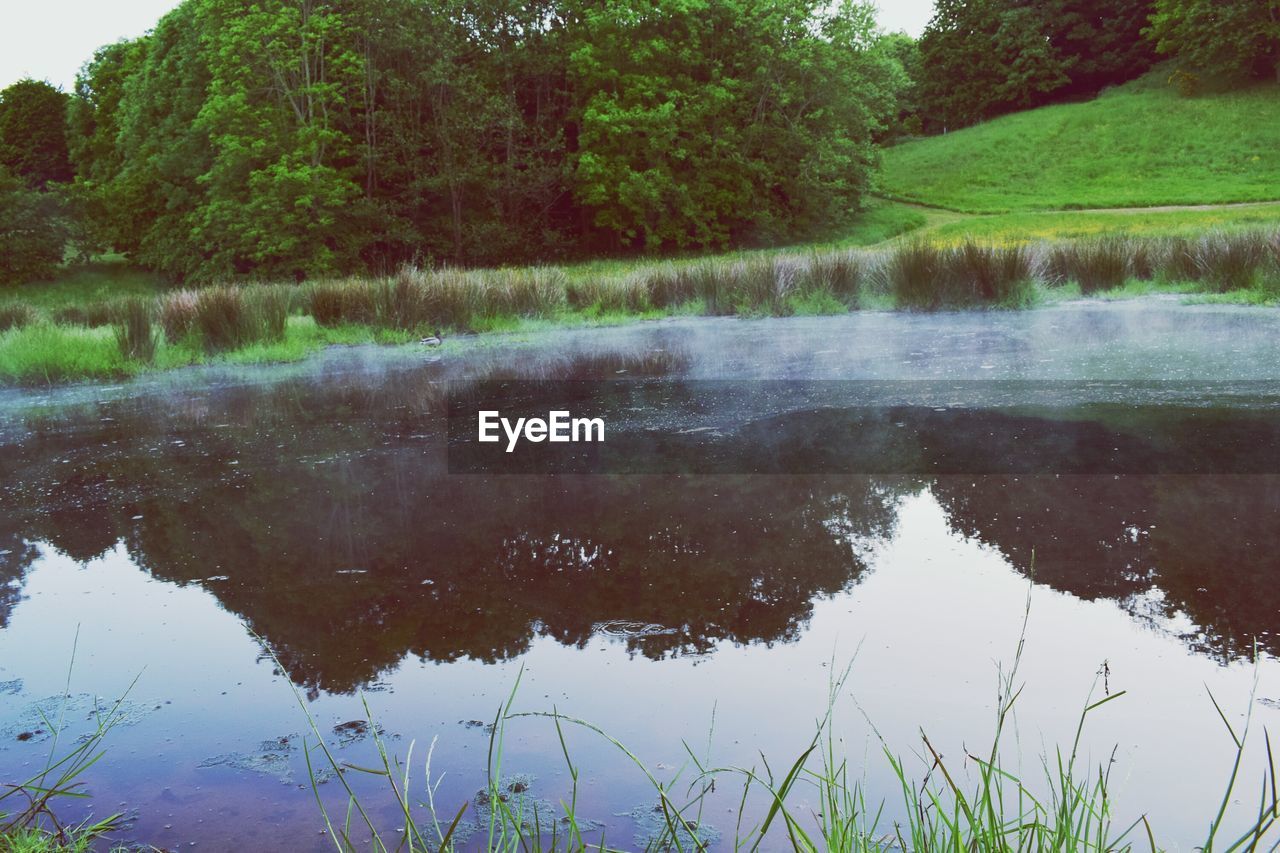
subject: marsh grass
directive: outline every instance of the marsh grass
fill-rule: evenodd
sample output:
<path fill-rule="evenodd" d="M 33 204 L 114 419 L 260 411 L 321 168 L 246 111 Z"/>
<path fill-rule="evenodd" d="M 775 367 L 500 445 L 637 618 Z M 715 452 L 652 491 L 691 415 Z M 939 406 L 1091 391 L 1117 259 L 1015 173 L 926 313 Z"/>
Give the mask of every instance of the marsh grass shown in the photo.
<path fill-rule="evenodd" d="M 6 331 L 13 328 L 22 328 L 33 324 L 39 320 L 39 313 L 30 306 L 21 303 L 0 305 L 0 332 Z"/>
<path fill-rule="evenodd" d="M 117 304 L 114 319 L 114 336 L 122 357 L 126 360 L 149 364 L 154 361 L 158 345 L 157 332 L 153 325 L 153 302 L 136 297 L 129 297 Z"/>
<path fill-rule="evenodd" d="M 1214 292 L 1220 293 L 1251 288 L 1272 260 L 1271 243 L 1262 233 L 1252 232 L 1238 235 L 1210 235 L 1199 240 L 1195 246 L 1193 257 L 1197 280 L 1204 282 Z"/>
<path fill-rule="evenodd" d="M 967 240 L 956 246 L 942 247 L 920 241 L 908 242 L 891 251 L 880 267 L 885 289 L 895 297 L 898 307 L 919 310 L 976 307 L 1021 307 L 1029 303 L 1041 277 L 1031 250 L 1024 246 L 994 246 Z"/>
<path fill-rule="evenodd" d="M 55 323 L 62 325 L 72 325 L 93 328 L 110 325 L 114 322 L 114 316 L 119 306 L 115 300 L 82 305 L 67 305 L 56 309 L 52 312 L 51 316 Z"/>
<path fill-rule="evenodd" d="M 1051 279 L 1058 282 L 1075 282 L 1085 295 L 1122 286 L 1133 274 L 1134 266 L 1131 261 L 1135 246 L 1142 245 L 1141 241 L 1134 241 L 1121 237 L 1103 237 L 1054 245 L 1049 254 L 1048 268 Z"/>
<path fill-rule="evenodd" d="M 945 310 L 1014 309 L 1077 295 L 1116 299 L 1155 293 L 1205 294 L 1200 300 L 1269 305 L 1280 300 L 1280 230 L 1233 230 L 1192 237 L 1115 236 L 1033 244 L 964 239 L 934 243 L 916 236 L 872 250 L 836 249 L 812 253 L 739 254 L 717 259 L 606 266 L 592 272 L 543 267 L 478 270 L 405 268 L 385 278 L 329 280 L 306 285 L 222 285 L 163 293 L 153 305 L 153 318 L 165 332 L 149 360 L 139 320 L 109 357 L 94 333 L 103 310 L 115 325 L 123 304 L 137 312 L 138 301 L 57 308 L 65 323 L 50 324 L 46 312 L 19 301 L 0 302 L 0 378 L 49 382 L 128 375 L 149 363 L 160 369 L 233 354 L 237 362 L 299 357 L 331 339 L 410 341 L 414 335 L 533 330 L 566 325 L 610 324 L 667 316 L 770 316 L 833 314 L 866 309 Z M 289 329 L 299 313 L 308 317 L 327 335 L 308 332 L 305 343 Z"/>
<path fill-rule="evenodd" d="M 158 318 L 166 340 L 171 343 L 178 343 L 195 329 L 198 315 L 198 293 L 192 290 L 184 289 L 160 297 L 158 301 Z"/>
<path fill-rule="evenodd" d="M 1105 706 L 1125 696 L 1123 691 L 1096 698 L 1097 681 L 1083 703 L 1069 745 L 1041 757 L 1042 779 L 1023 779 L 1004 763 L 1003 752 L 1015 707 L 1026 686 L 1019 679 L 1030 611 L 1030 597 L 1011 667 L 997 670 L 997 703 L 991 745 L 981 752 L 963 748 L 959 760 L 945 756 L 922 730 L 920 736 L 922 776 L 913 771 L 871 724 L 898 789 L 879 801 L 864 788 L 862 771 L 849 763 L 834 723 L 853 664 L 847 666 L 830 682 L 826 707 L 806 744 L 790 762 L 774 766 L 764 755 L 752 766 L 717 765 L 712 759 L 715 724 L 714 710 L 704 752 L 683 741 L 686 761 L 670 780 L 660 780 L 635 753 L 597 724 L 558 711 L 514 711 L 523 669 L 490 726 L 485 790 L 456 809 L 439 798 L 440 780 L 432 768 L 433 740 L 422 769 L 425 785 L 415 797 L 412 783 L 413 743 L 404 762 L 390 755 L 376 725 L 371 726 L 378 757 L 375 767 L 358 767 L 335 757 L 297 687 L 293 692 L 315 738 L 304 751 L 316 801 L 330 839 L 337 851 L 452 851 L 476 846 L 476 832 L 460 832 L 469 811 L 484 811 L 479 829 L 480 848 L 491 851 L 612 850 L 601 829 L 599 838 L 587 837 L 577 805 L 582 771 L 571 756 L 564 730 L 571 728 L 590 733 L 621 754 L 650 789 L 661 828 L 645 848 L 651 851 L 701 851 L 709 848 L 700 831 L 709 794 L 728 788 L 739 805 L 731 844 L 738 850 L 790 848 L 807 853 L 888 853 L 892 851 L 1124 851 L 1157 848 L 1156 831 L 1144 817 L 1117 826 L 1111 779 L 1116 750 L 1094 768 L 1081 757 L 1085 725 Z M 1266 764 L 1255 809 L 1247 820 L 1232 815 L 1233 833 L 1227 830 L 1230 803 L 1239 801 L 1244 759 L 1250 746 L 1251 710 L 1238 730 L 1211 693 L 1209 697 L 1231 740 L 1233 759 L 1220 803 L 1210 803 L 1203 851 L 1233 853 L 1271 843 L 1280 818 L 1276 767 L 1268 733 L 1263 732 Z M 552 722 L 568 772 L 568 791 L 555 814 L 539 814 L 533 800 L 517 795 L 502 773 L 507 727 L 523 720 Z M 380 778 L 400 820 L 391 839 L 344 775 L 350 770 Z M 320 768 L 339 780 L 348 801 L 343 818 L 333 815 L 317 791 Z M 366 718 L 374 719 L 366 700 Z"/>
<path fill-rule="evenodd" d="M 248 343 L 252 338 L 251 323 L 245 304 L 244 294 L 238 287 L 219 285 L 200 290 L 197 295 L 195 325 L 200 334 L 205 349 L 211 353 L 234 349 Z"/>

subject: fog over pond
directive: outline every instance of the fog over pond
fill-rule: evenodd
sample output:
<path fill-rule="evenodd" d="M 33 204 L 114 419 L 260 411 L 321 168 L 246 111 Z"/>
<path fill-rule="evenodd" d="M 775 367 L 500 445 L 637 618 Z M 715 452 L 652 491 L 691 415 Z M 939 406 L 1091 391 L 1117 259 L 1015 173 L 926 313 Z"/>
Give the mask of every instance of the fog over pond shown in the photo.
<path fill-rule="evenodd" d="M 80 643 L 71 690 L 83 707 L 120 694 L 141 670 L 127 720 L 89 780 L 102 808 L 135 810 L 128 837 L 156 844 L 326 844 L 300 753 L 307 726 L 289 685 L 295 685 L 342 755 L 367 764 L 372 749 L 361 695 L 399 753 L 439 738 L 434 761 L 451 814 L 483 784 L 487 724 L 524 667 L 517 707 L 564 711 L 600 724 L 661 774 L 684 761 L 681 739 L 705 744 L 715 709 L 712 751 L 721 764 L 792 760 L 803 750 L 835 669 L 855 661 L 836 725 L 873 798 L 897 796 L 869 720 L 898 754 L 919 751 L 919 729 L 957 756 L 990 741 L 998 662 L 1013 657 L 1028 599 L 1031 607 L 1018 722 L 1025 769 L 1070 736 L 1089 691 L 1129 691 L 1091 721 L 1086 745 L 1094 765 L 1117 749 L 1114 797 L 1122 824 L 1146 812 L 1159 838 L 1175 849 L 1199 839 L 1231 761 L 1207 687 L 1235 719 L 1247 709 L 1258 650 L 1257 720 L 1280 722 L 1280 584 L 1280 318 L 1273 311 L 1146 300 L 1007 313 L 875 314 L 762 321 L 698 319 L 448 342 L 441 350 L 350 348 L 298 365 L 240 370 L 209 368 L 144 378 L 124 386 L 0 391 L 0 781 L 44 757 L 34 708 L 61 692 L 77 626 Z M 450 393 L 574 380 L 609 426 L 613 457 L 577 474 L 458 473 L 460 448 L 445 419 Z M 624 846 L 642 846 L 651 792 L 613 749 L 580 731 L 570 737 L 586 783 L 582 810 Z M 511 729 L 506 762 L 548 803 L 566 795 L 568 781 L 553 727 L 531 720 Z M 739 790 L 712 797 L 706 822 L 731 836 Z M 279 656 L 281 673 L 248 631 Z"/>

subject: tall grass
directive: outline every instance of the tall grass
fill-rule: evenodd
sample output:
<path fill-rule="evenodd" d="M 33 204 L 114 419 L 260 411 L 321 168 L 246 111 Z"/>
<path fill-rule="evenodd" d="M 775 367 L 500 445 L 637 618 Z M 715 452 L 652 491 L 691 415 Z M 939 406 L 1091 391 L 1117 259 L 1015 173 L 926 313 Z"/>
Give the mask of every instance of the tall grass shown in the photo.
<path fill-rule="evenodd" d="M 906 243 L 891 252 L 881 268 L 887 290 L 893 294 L 899 307 L 928 310 L 996 305 L 1016 308 L 1030 301 L 1039 276 L 1031 251 L 1023 246 L 993 246 L 966 241 L 955 247 L 940 247 L 917 240 Z"/>
<path fill-rule="evenodd" d="M 150 363 L 154 360 L 158 344 L 157 333 L 153 326 L 153 302 L 136 297 L 130 297 L 121 301 L 116 308 L 114 322 L 115 339 L 122 355 L 127 360 Z"/>
<path fill-rule="evenodd" d="M 39 318 L 38 312 L 30 306 L 20 303 L 0 305 L 0 332 L 15 328 L 21 328 L 35 323 Z"/>
<path fill-rule="evenodd" d="M 554 266 L 479 270 L 405 268 L 386 278 L 330 280 L 304 285 L 217 286 L 164 293 L 150 310 L 164 333 L 151 354 L 160 366 L 191 362 L 201 348 L 214 355 L 238 351 L 267 354 L 287 337 L 288 318 L 297 312 L 310 315 L 329 338 L 359 328 L 361 337 L 403 341 L 416 334 L 443 334 L 519 327 L 522 320 L 665 313 L 750 316 L 841 313 L 874 304 L 913 310 L 1024 308 L 1057 287 L 1074 283 L 1083 294 L 1132 295 L 1163 289 L 1252 304 L 1280 302 L 1280 230 L 1211 232 L 1198 238 L 1115 236 L 1042 244 L 997 244 L 967 238 L 957 243 L 930 242 L 917 236 L 879 249 L 727 257 L 689 262 L 674 261 L 571 274 Z M 150 359 L 140 303 L 136 300 L 58 307 L 52 315 L 58 333 L 39 331 L 48 324 L 44 313 L 21 301 L 0 304 L 0 376 L 59 380 L 128 374 Z M 118 356 L 105 357 L 93 328 L 108 321 L 121 331 Z M 85 351 L 73 351 L 72 340 L 86 342 Z"/>
<path fill-rule="evenodd" d="M 1055 281 L 1077 283 L 1082 293 L 1087 294 L 1123 286 L 1135 271 L 1131 261 L 1135 246 L 1143 245 L 1141 241 L 1131 241 L 1122 237 L 1103 237 L 1076 241 L 1054 246 L 1049 255 L 1050 274 Z"/>
<path fill-rule="evenodd" d="M 193 331 L 197 324 L 199 296 L 197 292 L 188 289 L 175 291 L 160 298 L 158 311 L 160 324 L 168 343 L 177 343 Z"/>

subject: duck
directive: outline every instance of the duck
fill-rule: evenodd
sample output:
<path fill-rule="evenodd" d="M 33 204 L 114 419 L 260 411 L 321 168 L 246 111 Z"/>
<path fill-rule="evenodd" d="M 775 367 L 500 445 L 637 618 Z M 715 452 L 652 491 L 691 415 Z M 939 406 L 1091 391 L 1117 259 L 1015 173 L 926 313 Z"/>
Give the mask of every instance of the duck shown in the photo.
<path fill-rule="evenodd" d="M 436 329 L 434 334 L 423 338 L 420 340 L 420 344 L 429 347 L 439 347 L 442 343 L 442 338 L 440 330 Z"/>

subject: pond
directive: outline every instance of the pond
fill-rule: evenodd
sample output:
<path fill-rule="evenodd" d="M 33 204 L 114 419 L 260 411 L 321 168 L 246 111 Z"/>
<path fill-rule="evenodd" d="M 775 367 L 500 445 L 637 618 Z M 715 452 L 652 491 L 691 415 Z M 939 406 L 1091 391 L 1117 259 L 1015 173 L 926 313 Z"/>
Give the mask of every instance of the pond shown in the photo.
<path fill-rule="evenodd" d="M 580 717 L 627 746 L 648 773 L 684 794 L 695 774 L 687 748 L 713 764 L 785 771 L 808 746 L 843 671 L 830 725 L 868 802 L 886 801 L 882 831 L 903 815 L 888 748 L 916 779 L 930 771 L 922 733 L 962 777 L 991 746 L 1002 683 L 1023 642 L 1005 766 L 1033 781 L 1043 778 L 1042 757 L 1070 747 L 1085 704 L 1123 693 L 1088 715 L 1081 764 L 1108 767 L 1117 827 L 1144 817 L 1169 850 L 1199 845 L 1224 793 L 1235 749 L 1212 700 L 1238 731 L 1251 715 L 1253 730 L 1232 820 L 1247 824 L 1262 770 L 1261 728 L 1280 724 L 1280 315 L 1270 310 L 1155 301 L 1083 302 L 1019 313 L 879 314 L 761 320 L 693 319 L 446 342 L 445 348 L 338 348 L 302 365 L 160 374 L 124 385 L 0 391 L 0 782 L 21 782 L 42 766 L 54 745 L 47 716 L 64 712 L 70 744 L 123 696 L 102 760 L 84 776 L 91 796 L 68 816 L 127 814 L 117 838 L 170 848 L 332 849 L 312 788 L 340 818 L 349 784 L 390 835 L 399 823 L 384 780 L 353 768 L 378 766 L 377 743 L 411 764 L 415 802 L 426 797 L 422 763 L 429 747 L 438 811 L 480 847 L 492 724 L 502 707 Z M 614 847 L 643 849 L 658 831 L 655 789 L 633 760 L 596 732 L 568 723 L 564 742 L 579 774 L 576 814 Z M 471 442 L 476 404 L 515 411 L 571 405 L 607 424 L 600 447 L 490 449 Z M 574 787 L 554 723 L 526 715 L 503 724 L 501 775 L 532 804 L 555 813 Z M 725 778 L 703 799 L 698 836 L 719 850 L 763 817 L 769 802 Z M 803 784 L 788 803 L 802 817 L 822 808 Z M 345 772 L 336 779 L 315 747 L 319 735 Z M 775 827 L 762 849 L 790 847 Z"/>

